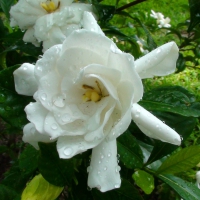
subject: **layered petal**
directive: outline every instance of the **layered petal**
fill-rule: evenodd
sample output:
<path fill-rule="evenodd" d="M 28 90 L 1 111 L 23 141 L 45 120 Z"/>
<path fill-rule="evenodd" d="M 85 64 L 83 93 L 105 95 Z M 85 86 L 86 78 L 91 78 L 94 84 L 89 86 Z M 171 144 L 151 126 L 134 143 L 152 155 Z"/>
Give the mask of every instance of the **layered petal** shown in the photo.
<path fill-rule="evenodd" d="M 152 114 L 136 103 L 132 105 L 132 118 L 137 125 L 144 134 L 152 138 L 156 139 L 176 145 L 180 145 L 181 143 L 181 139 L 179 134 L 171 128 L 165 124 L 160 120 L 157 118 Z"/>
<path fill-rule="evenodd" d="M 14 73 L 15 89 L 19 94 L 30 96 L 34 96 L 33 95 L 36 91 L 38 87 L 38 84 L 34 75 L 34 71 L 35 67 L 34 65 L 28 63 L 24 63 L 21 67 L 14 71 Z"/>
<path fill-rule="evenodd" d="M 103 142 L 102 142 L 92 150 L 92 154 L 90 166 L 88 168 L 89 175 L 88 178 L 88 186 L 91 188 L 95 188 L 95 187 L 101 191 L 101 192 L 105 192 L 116 188 L 119 188 L 121 184 L 120 173 L 119 175 L 120 167 L 118 166 L 117 157 L 117 149 L 116 140 L 113 140 L 108 142 L 104 140 Z"/>
<path fill-rule="evenodd" d="M 142 79 L 145 78 L 151 78 L 154 76 L 165 76 L 170 74 L 174 72 L 176 68 L 176 63 L 178 56 L 178 48 L 175 42 L 170 42 L 166 44 L 159 47 L 151 52 L 147 54 L 141 58 L 135 61 L 135 66 L 136 70 Z"/>
<path fill-rule="evenodd" d="M 22 140 L 25 142 L 29 143 L 30 144 L 37 149 L 39 149 L 38 142 L 44 142 L 46 143 L 53 142 L 49 139 L 51 138 L 47 135 L 42 134 L 38 132 L 35 128 L 34 124 L 30 123 L 26 125 L 25 125 L 23 129 L 23 133 L 24 133 Z"/>

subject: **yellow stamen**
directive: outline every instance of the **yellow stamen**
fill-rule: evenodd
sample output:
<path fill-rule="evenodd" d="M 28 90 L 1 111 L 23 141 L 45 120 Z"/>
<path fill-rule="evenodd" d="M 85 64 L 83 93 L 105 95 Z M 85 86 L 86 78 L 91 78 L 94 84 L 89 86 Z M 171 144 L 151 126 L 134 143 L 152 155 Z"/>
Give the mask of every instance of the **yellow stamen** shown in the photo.
<path fill-rule="evenodd" d="M 90 90 L 87 90 L 83 96 L 82 97 L 82 98 L 84 102 L 91 101 L 96 102 L 100 100 L 101 98 L 101 96 L 96 90 L 92 89 L 94 90 L 88 89 Z"/>
<path fill-rule="evenodd" d="M 40 4 L 42 8 L 48 12 L 49 13 L 51 13 L 58 9 L 60 5 L 60 1 L 58 4 L 58 5 L 57 7 L 53 1 L 47 1 L 46 3 L 42 3 Z"/>

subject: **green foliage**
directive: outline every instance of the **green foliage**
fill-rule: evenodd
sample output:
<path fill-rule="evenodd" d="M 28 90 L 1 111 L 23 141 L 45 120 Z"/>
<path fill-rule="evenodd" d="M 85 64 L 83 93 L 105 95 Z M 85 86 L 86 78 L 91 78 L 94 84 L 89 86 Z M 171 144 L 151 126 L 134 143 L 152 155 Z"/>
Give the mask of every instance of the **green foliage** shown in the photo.
<path fill-rule="evenodd" d="M 147 194 L 151 194 L 154 189 L 154 177 L 150 174 L 142 170 L 139 170 L 135 172 L 132 176 L 132 177 L 137 185 Z"/>

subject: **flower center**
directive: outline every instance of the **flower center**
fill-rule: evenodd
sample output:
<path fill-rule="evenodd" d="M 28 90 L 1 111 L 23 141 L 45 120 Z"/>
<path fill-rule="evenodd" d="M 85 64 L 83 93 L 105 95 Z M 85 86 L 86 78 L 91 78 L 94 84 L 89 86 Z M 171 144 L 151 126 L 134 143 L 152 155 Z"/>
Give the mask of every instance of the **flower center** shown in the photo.
<path fill-rule="evenodd" d="M 58 9 L 60 5 L 60 3 L 59 1 L 57 7 L 54 2 L 50 0 L 49 0 L 45 3 L 42 3 L 40 4 L 42 8 L 48 12 L 49 13 L 51 13 Z"/>
<path fill-rule="evenodd" d="M 99 92 L 94 88 L 91 86 L 83 84 L 85 85 L 81 86 L 85 89 L 86 89 L 86 91 L 83 95 L 82 98 L 84 102 L 93 101 L 93 102 L 97 102 L 101 100 L 102 96 L 102 92 L 99 84 L 98 81 L 96 81 L 98 89 L 99 89 Z"/>

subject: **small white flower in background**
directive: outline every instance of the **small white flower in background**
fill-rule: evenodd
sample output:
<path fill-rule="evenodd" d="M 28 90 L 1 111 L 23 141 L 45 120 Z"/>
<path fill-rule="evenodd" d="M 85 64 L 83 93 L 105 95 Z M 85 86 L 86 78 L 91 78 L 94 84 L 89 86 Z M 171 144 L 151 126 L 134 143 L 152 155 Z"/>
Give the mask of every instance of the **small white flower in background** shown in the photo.
<path fill-rule="evenodd" d="M 150 16 L 156 19 L 157 19 L 157 23 L 159 28 L 165 27 L 166 28 L 170 28 L 171 27 L 170 22 L 170 18 L 168 17 L 164 18 L 164 15 L 162 13 L 158 12 L 157 13 L 152 10 L 151 9 L 151 13 Z"/>
<path fill-rule="evenodd" d="M 33 65 L 26 63 L 14 72 L 15 84 L 16 91 L 20 94 L 29 95 L 33 95 L 36 102 L 30 104 L 26 106 L 25 110 L 30 123 L 25 126 L 23 140 L 38 148 L 37 141 L 48 142 L 52 140 L 57 140 L 57 148 L 60 158 L 68 159 L 87 150 L 92 148 L 92 154 L 90 166 L 88 168 L 88 186 L 92 188 L 96 187 L 103 192 L 120 187 L 121 181 L 119 172 L 120 168 L 117 161 L 117 153 L 116 138 L 122 134 L 128 127 L 132 119 L 136 122 L 141 130 L 149 136 L 167 142 L 179 145 L 181 141 L 180 136 L 174 131 L 136 103 L 142 98 L 143 92 L 143 87 L 141 78 L 153 77 L 155 75 L 161 76 L 174 72 L 175 68 L 175 64 L 178 56 L 178 48 L 174 42 L 169 43 L 155 50 L 134 62 L 133 56 L 118 49 L 114 42 L 105 36 L 91 13 L 85 12 L 83 18 L 83 29 L 75 31 L 67 37 L 63 44 L 53 46 L 45 52 L 42 58 Z"/>
<path fill-rule="evenodd" d="M 61 44 L 72 31 L 76 30 L 81 28 L 81 21 L 83 16 L 83 12 L 86 11 L 92 12 L 92 6 L 88 4 L 80 3 L 72 3 L 73 0 L 19 0 L 17 4 L 11 7 L 10 13 L 11 17 L 11 21 L 10 25 L 13 27 L 18 25 L 22 30 L 26 30 L 23 39 L 26 42 L 32 42 L 35 46 L 39 46 L 39 42 L 43 42 L 43 52 L 52 46 L 57 44 Z"/>
<path fill-rule="evenodd" d="M 200 172 L 199 170 L 196 174 L 196 183 L 198 188 L 200 189 Z"/>

